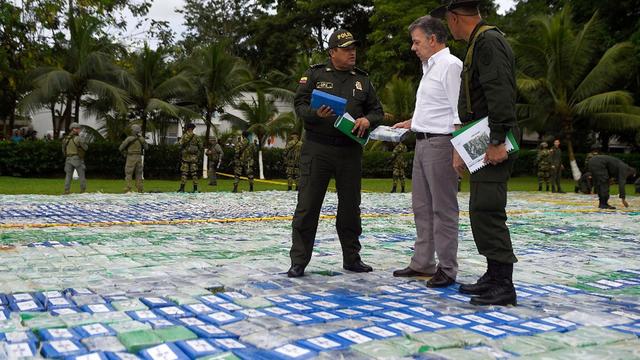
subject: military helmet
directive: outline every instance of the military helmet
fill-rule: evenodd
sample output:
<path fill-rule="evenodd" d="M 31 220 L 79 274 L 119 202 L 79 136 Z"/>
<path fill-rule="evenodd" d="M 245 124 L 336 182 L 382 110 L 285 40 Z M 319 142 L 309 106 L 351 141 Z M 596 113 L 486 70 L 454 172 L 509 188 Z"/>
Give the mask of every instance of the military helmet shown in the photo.
<path fill-rule="evenodd" d="M 137 124 L 135 124 L 131 126 L 131 131 L 135 134 L 139 134 L 141 131 L 141 126 Z"/>
<path fill-rule="evenodd" d="M 543 142 L 539 145 L 543 148 L 547 148 L 548 147 L 548 143 L 547 142 Z"/>
<path fill-rule="evenodd" d="M 79 124 L 80 123 L 74 122 L 70 124 L 69 129 L 71 130 L 75 128 L 81 128 Z"/>

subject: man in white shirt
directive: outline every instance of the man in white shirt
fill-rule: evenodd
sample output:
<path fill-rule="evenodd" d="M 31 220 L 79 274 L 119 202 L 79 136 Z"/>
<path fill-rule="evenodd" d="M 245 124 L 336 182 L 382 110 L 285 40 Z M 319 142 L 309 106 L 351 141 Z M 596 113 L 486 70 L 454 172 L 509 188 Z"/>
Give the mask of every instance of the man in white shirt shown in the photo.
<path fill-rule="evenodd" d="M 421 276 L 432 276 L 426 285 L 430 287 L 445 287 L 454 283 L 457 275 L 458 222 L 459 212 L 457 197 L 457 173 L 454 168 L 454 162 L 458 163 L 462 161 L 451 145 L 452 132 L 461 124 L 457 109 L 461 78 L 462 62 L 451 54 L 446 45 L 447 30 L 440 20 L 429 16 L 423 16 L 412 23 L 409 29 L 412 39 L 412 49 L 421 60 L 423 67 L 423 74 L 416 96 L 416 103 L 412 119 L 396 124 L 396 128 L 409 128 L 415 133 L 417 138 L 412 171 L 412 204 L 417 232 L 414 254 L 408 267 L 404 269 L 394 271 L 394 276 L 404 277 Z"/>

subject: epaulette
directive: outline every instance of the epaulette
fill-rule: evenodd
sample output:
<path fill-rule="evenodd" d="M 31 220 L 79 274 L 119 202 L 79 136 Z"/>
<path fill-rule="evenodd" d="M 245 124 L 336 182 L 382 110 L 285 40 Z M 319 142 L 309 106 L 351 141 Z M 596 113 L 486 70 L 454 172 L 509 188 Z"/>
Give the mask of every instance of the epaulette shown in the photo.
<path fill-rule="evenodd" d="M 355 72 L 365 76 L 368 76 L 369 75 L 368 72 L 365 71 L 357 67 L 354 67 L 354 70 Z"/>

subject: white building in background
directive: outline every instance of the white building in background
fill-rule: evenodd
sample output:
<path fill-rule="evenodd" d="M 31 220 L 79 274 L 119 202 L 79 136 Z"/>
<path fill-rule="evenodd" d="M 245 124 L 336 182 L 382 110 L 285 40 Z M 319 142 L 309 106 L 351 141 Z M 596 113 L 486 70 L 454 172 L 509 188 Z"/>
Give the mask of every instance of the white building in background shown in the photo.
<path fill-rule="evenodd" d="M 41 139 L 48 134 L 53 134 L 53 128 L 51 116 L 51 112 L 47 109 L 43 109 L 32 117 L 32 124 Z M 176 119 L 176 122 L 170 125 L 166 135 L 167 143 L 171 144 L 176 143 L 181 136 L 184 124 L 179 124 Z M 86 125 L 98 130 L 101 126 L 96 117 L 88 114 L 81 109 L 79 124 Z M 221 121 L 220 114 L 216 113 L 211 121 L 221 134 L 228 131 L 232 128 L 230 123 L 226 121 Z M 294 109 L 291 103 L 279 100 L 276 100 L 276 106 L 280 113 L 292 112 Z M 200 135 L 204 135 L 206 131 L 206 125 L 203 119 L 194 119 L 193 122 L 196 126 L 195 133 Z M 239 103 L 245 102 L 250 103 L 256 99 L 255 93 L 245 92 L 236 100 Z M 242 118 L 242 113 L 231 106 L 225 106 L 224 111 Z M 280 147 L 284 147 L 286 143 L 285 139 L 276 138 L 273 143 L 266 146 Z M 147 138 L 150 143 L 157 143 L 157 138 L 156 134 L 148 133 Z M 60 129 L 63 132 L 67 129 Z"/>

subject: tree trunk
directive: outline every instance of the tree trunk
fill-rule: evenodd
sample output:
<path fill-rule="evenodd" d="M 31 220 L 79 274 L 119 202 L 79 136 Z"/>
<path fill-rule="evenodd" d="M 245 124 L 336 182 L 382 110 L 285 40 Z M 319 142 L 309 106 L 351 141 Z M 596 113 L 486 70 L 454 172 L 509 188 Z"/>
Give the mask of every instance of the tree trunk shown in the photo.
<path fill-rule="evenodd" d="M 212 111 L 208 110 L 206 111 L 205 120 L 206 127 L 205 138 L 205 144 L 208 144 L 209 142 L 210 132 L 212 124 L 211 122 L 212 116 Z"/>
<path fill-rule="evenodd" d="M 60 131 L 64 130 L 66 132 L 70 126 L 71 120 L 73 102 L 73 98 L 70 94 L 67 97 L 65 106 L 64 111 L 60 120 L 60 122 L 64 124 L 64 127 L 59 126 Z"/>
<path fill-rule="evenodd" d="M 146 135 L 147 115 L 146 111 L 142 111 L 141 116 L 142 123 L 141 128 L 141 132 L 143 137 L 147 136 Z"/>
<path fill-rule="evenodd" d="M 80 122 L 80 109 L 81 99 L 81 95 L 77 95 L 79 96 L 76 96 L 74 107 L 75 106 L 74 112 L 75 110 L 75 114 L 74 118 L 75 122 L 79 124 Z"/>
<path fill-rule="evenodd" d="M 567 136 L 566 141 L 567 148 L 572 176 L 575 181 L 578 181 L 582 175 L 580 170 L 575 159 L 575 156 L 572 141 L 570 136 Z"/>
<path fill-rule="evenodd" d="M 55 112 L 55 102 L 53 102 L 49 104 L 49 108 L 51 113 L 51 117 L 53 133 L 52 136 L 53 138 L 57 138 L 59 134 L 59 128 L 56 117 Z"/>

